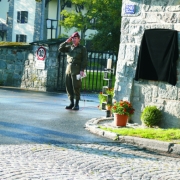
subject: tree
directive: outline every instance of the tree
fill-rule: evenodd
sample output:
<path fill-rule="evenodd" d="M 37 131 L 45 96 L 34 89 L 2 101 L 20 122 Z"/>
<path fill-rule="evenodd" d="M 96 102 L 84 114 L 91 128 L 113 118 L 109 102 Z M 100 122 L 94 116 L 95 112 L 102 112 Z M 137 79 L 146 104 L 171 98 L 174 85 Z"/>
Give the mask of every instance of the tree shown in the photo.
<path fill-rule="evenodd" d="M 96 29 L 97 31 L 96 35 L 91 35 L 92 44 L 92 48 L 98 50 L 108 51 L 112 51 L 116 53 L 117 54 L 118 53 L 120 37 L 121 12 L 122 1 L 120 0 L 73 0 L 69 0 L 65 2 L 71 2 L 74 6 L 75 4 L 75 10 L 70 11 L 64 10 L 62 10 L 61 15 L 63 16 L 63 20 L 61 20 L 60 24 L 67 30 L 69 30 L 74 27 L 77 31 L 81 31 L 81 38 L 85 40 L 85 32 L 89 29 Z M 85 13 L 84 9 L 88 10 Z"/>

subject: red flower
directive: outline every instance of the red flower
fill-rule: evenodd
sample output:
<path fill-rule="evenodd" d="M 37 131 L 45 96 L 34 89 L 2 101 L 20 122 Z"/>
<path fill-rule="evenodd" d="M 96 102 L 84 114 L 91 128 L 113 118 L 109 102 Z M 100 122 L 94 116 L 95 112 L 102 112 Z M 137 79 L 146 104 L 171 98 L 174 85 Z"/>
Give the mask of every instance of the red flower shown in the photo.
<path fill-rule="evenodd" d="M 121 100 L 118 102 L 114 102 L 114 104 L 112 110 L 113 113 L 117 113 L 123 115 L 132 116 L 130 115 L 134 114 L 134 110 L 135 111 L 132 106 L 130 102 Z"/>

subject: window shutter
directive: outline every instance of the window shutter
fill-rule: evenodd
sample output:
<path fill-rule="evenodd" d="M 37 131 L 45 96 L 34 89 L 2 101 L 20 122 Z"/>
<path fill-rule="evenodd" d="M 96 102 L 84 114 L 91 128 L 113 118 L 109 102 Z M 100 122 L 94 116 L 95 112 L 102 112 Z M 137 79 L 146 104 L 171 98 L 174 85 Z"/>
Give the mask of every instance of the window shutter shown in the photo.
<path fill-rule="evenodd" d="M 18 35 L 16 35 L 16 42 L 18 42 Z"/>
<path fill-rule="evenodd" d="M 27 37 L 28 36 L 24 35 L 24 42 L 26 42 Z"/>
<path fill-rule="evenodd" d="M 16 37 L 16 42 L 26 42 L 27 38 L 27 35 L 19 34 L 17 34 Z"/>
<path fill-rule="evenodd" d="M 28 23 L 28 11 L 25 11 L 24 13 L 25 23 Z"/>
<path fill-rule="evenodd" d="M 17 23 L 21 23 L 20 15 L 20 11 L 18 11 L 17 14 Z"/>

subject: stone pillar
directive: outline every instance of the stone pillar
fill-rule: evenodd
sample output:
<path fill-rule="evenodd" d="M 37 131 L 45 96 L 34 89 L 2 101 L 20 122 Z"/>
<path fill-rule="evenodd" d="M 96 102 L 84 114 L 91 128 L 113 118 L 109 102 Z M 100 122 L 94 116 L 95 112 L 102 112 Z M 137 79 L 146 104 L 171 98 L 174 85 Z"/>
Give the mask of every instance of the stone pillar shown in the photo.
<path fill-rule="evenodd" d="M 177 107 L 180 107 L 180 64 L 179 58 L 177 61 L 177 83 L 175 87 L 165 82 L 145 80 L 137 81 L 134 80 L 136 69 L 138 56 L 141 42 L 143 34 L 146 29 L 153 29 L 157 28 L 172 29 L 180 31 L 180 11 L 179 0 L 123 0 L 122 10 L 121 33 L 119 52 L 118 57 L 116 78 L 115 87 L 115 94 L 114 98 L 117 101 L 124 99 L 131 101 L 135 109 L 135 113 L 132 118 L 133 122 L 141 123 L 140 119 L 141 113 L 144 107 L 150 105 L 155 105 L 162 110 L 163 114 L 163 120 L 160 125 L 163 127 L 180 127 L 180 112 Z M 179 43 L 180 41 L 180 35 L 179 38 Z"/>

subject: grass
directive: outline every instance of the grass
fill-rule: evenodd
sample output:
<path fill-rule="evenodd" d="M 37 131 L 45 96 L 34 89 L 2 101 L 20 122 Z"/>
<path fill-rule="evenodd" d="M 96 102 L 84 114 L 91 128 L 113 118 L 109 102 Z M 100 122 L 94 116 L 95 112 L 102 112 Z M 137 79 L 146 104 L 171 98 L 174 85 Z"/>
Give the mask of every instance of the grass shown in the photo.
<path fill-rule="evenodd" d="M 170 129 L 152 128 L 135 128 L 137 129 L 129 128 L 107 128 L 102 126 L 98 127 L 103 130 L 113 132 L 117 134 L 117 135 L 130 136 L 138 137 L 143 138 L 158 140 L 163 141 L 171 142 L 175 142 L 180 143 L 180 130 L 178 129 Z"/>
<path fill-rule="evenodd" d="M 105 82 L 103 79 L 104 75 L 104 72 L 102 71 L 97 71 L 99 72 L 95 71 L 93 72 L 87 71 L 86 74 L 87 72 L 87 77 L 82 79 L 82 90 L 90 90 L 88 91 L 95 90 L 102 91 L 102 87 L 107 85 L 108 83 L 108 81 Z M 115 77 L 113 74 L 112 79 L 112 88 L 114 85 L 115 81 Z"/>

